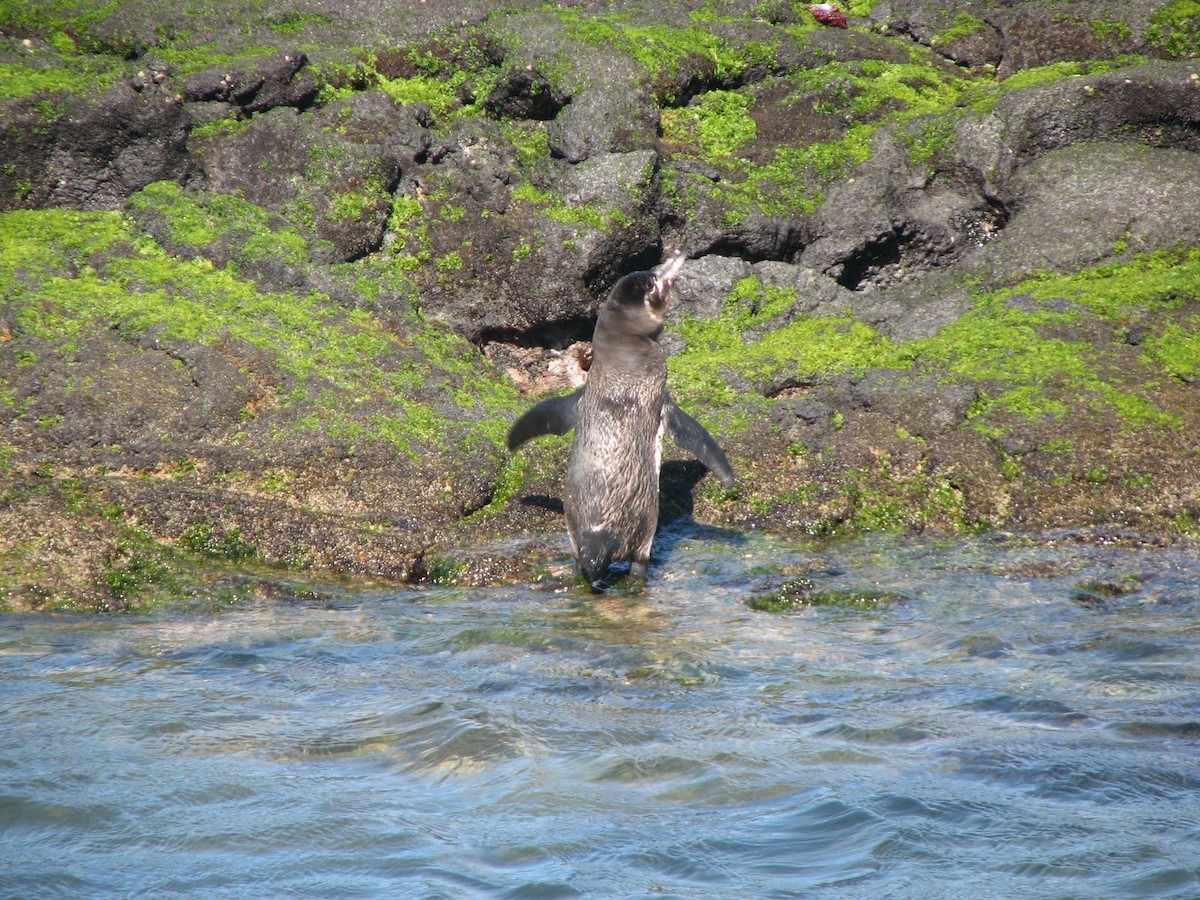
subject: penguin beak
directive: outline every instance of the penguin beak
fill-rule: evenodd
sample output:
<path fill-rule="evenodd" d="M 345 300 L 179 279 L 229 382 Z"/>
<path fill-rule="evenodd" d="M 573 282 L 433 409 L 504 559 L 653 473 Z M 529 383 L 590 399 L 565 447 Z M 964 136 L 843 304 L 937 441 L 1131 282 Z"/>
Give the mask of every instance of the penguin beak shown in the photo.
<path fill-rule="evenodd" d="M 654 286 L 648 301 L 653 311 L 660 316 L 665 305 L 667 296 L 672 285 L 683 266 L 686 256 L 682 250 L 676 249 L 671 251 L 663 261 L 652 270 L 654 277 Z"/>

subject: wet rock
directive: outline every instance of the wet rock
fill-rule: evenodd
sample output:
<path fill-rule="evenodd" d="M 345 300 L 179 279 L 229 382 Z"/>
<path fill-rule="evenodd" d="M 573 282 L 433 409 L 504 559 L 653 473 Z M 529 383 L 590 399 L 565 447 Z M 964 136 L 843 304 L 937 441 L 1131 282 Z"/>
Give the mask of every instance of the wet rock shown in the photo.
<path fill-rule="evenodd" d="M 856 170 L 854 178 L 834 186 L 809 226 L 820 236 L 809 243 L 798 258 L 800 264 L 828 275 L 844 287 L 857 291 L 880 290 L 923 275 L 930 270 L 948 266 L 972 247 L 967 238 L 968 224 L 989 214 L 993 205 L 975 180 L 930 176 L 925 167 L 914 164 L 907 150 L 892 136 L 877 137 L 871 158 Z"/>
<path fill-rule="evenodd" d="M 676 323 L 685 317 L 712 318 L 720 315 L 724 306 L 724 301 L 737 283 L 751 274 L 752 269 L 750 264 L 741 259 L 710 254 L 686 262 L 672 290 L 672 301 L 668 308 L 667 319 L 668 323 Z"/>
<path fill-rule="evenodd" d="M 778 399 L 771 410 L 771 421 L 779 427 L 790 444 L 800 443 L 809 449 L 817 449 L 826 445 L 834 430 L 836 408 L 830 404 L 809 398 L 791 397 Z"/>
<path fill-rule="evenodd" d="M 1104 59 L 1124 53 L 1141 53 L 1155 50 L 1145 39 L 1156 4 L 1143 1 L 1122 4 L 1119 10 L 1106 10 L 1105 19 L 1096 19 L 1094 7 L 1064 10 L 1032 0 L 1003 4 L 981 3 L 923 3 L 918 0 L 895 0 L 872 10 L 870 16 L 891 32 L 906 35 L 960 65 L 975 68 L 989 67 L 1002 79 L 1021 70 L 1068 60 Z"/>
<path fill-rule="evenodd" d="M 452 153 L 445 155 L 436 173 L 425 170 L 417 174 L 418 182 L 432 180 L 452 185 L 464 200 L 462 213 L 440 219 L 427 231 L 435 259 L 443 259 L 443 265 L 416 271 L 426 308 L 475 342 L 520 340 L 526 343 L 552 341 L 561 333 L 571 340 L 589 339 L 595 308 L 622 273 L 657 264 L 661 249 L 655 212 L 658 186 L 655 154 L 649 151 L 597 155 L 578 165 L 559 168 L 545 190 L 523 191 L 520 183 L 509 185 L 511 150 L 496 126 L 477 123 L 455 134 Z"/>
<path fill-rule="evenodd" d="M 0 577 L 13 559 L 10 534 L 38 541 L 37 517 L 53 517 L 37 567 L 70 569 L 69 589 L 115 607 L 142 565 L 127 547 L 134 534 L 199 555 L 248 547 L 254 559 L 397 578 L 427 578 L 466 543 L 561 532 L 563 445 L 546 442 L 514 467 L 496 439 L 516 398 L 582 384 L 596 306 L 621 274 L 655 264 L 669 245 L 690 255 L 671 304 L 664 347 L 685 352 L 681 323 L 704 318 L 715 335 L 732 321 L 753 321 L 737 338 L 758 357 L 672 361 L 672 373 L 695 372 L 689 407 L 727 446 L 746 482 L 740 497 L 707 490 L 704 471 L 664 469 L 675 511 L 726 524 L 810 535 L 857 528 L 1101 527 L 1195 530 L 1200 463 L 1179 451 L 1179 434 L 1196 430 L 1193 310 L 1188 285 L 1170 284 L 1170 303 L 1141 307 L 1118 319 L 1025 285 L 1007 295 L 982 294 L 1042 269 L 1065 272 L 1158 249 L 1186 256 L 1199 243 L 1195 159 L 1200 150 L 1200 76 L 1188 58 L 1119 67 L 1117 53 L 1178 58 L 1153 0 L 1062 9 L 1039 2 L 878 3 L 849 29 L 795 30 L 807 9 L 781 2 L 727 4 L 718 20 L 659 2 L 623 10 L 467 1 L 370 9 L 319 3 L 315 15 L 225 23 L 222 10 L 160 9 L 152 23 L 129 5 L 98 13 L 64 34 L 112 66 L 95 88 L 39 91 L 4 103 L 0 124 L 0 207 L 123 209 L 116 244 L 61 253 L 53 278 L 95 281 L 126 301 L 162 285 L 140 267 L 205 259 L 225 276 L 324 303 L 326 327 L 361 323 L 336 364 L 359 377 L 279 365 L 286 341 L 271 349 L 214 333 L 190 340 L 124 305 L 93 315 L 93 294 L 21 294 L 41 265 L 32 249 L 0 302 Z M 960 355 L 994 337 L 970 317 L 983 297 L 1001 329 L 1023 326 L 1029 343 L 1083 351 L 1040 383 L 1003 378 L 1005 359 L 1042 371 L 1002 334 L 995 368 L 980 376 Z M 735 92 L 739 102 L 706 120 L 709 143 L 663 127 L 680 111 L 710 114 L 711 91 Z M 511 577 L 520 551 L 489 551 L 460 569 L 471 582 Z M 1094 74 L 1030 73 L 1031 88 L 995 79 L 1056 61 L 1101 62 Z M 873 70 L 898 75 L 898 89 L 878 103 L 862 79 Z M 911 116 L 941 91 L 957 92 L 960 105 Z M 52 70 L 50 35 L 36 35 L 38 73 Z M 80 327 L 68 336 L 37 325 L 58 313 Z M 756 345 L 795 325 L 796 347 Z M 813 147 L 829 152 L 818 164 L 780 152 Z M 86 482 L 99 504 L 84 515 L 75 489 Z M 773 305 L 761 316 L 747 280 Z M 70 515 L 99 536 L 70 535 Z M 223 201 L 255 206 L 224 219 Z M 201 45 L 226 62 L 197 64 Z M 850 335 L 844 359 L 825 351 Z"/>
<path fill-rule="evenodd" d="M 521 71 L 539 72 L 542 60 L 553 59 L 565 50 L 571 60 L 570 72 L 557 83 L 547 82 L 537 90 L 551 101 L 543 105 L 545 113 L 558 106 L 547 131 L 551 155 L 576 164 L 596 154 L 622 153 L 652 148 L 657 140 L 658 114 L 653 96 L 644 90 L 644 69 L 619 47 L 600 42 L 578 40 L 571 36 L 565 24 L 553 15 L 510 16 L 498 26 L 499 40 L 513 48 L 509 57 Z"/>

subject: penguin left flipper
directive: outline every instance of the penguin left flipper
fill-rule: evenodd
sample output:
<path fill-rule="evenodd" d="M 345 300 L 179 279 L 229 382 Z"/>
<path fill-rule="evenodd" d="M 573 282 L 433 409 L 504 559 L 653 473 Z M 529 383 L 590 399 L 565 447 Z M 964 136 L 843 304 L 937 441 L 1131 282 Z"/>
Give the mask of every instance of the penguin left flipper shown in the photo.
<path fill-rule="evenodd" d="M 547 434 L 563 435 L 575 428 L 577 416 L 577 404 L 585 388 L 580 388 L 571 394 L 546 399 L 536 404 L 525 413 L 514 423 L 509 432 L 507 441 L 509 450 L 514 451 L 530 439 Z"/>
<path fill-rule="evenodd" d="M 734 472 L 724 452 L 711 435 L 702 425 L 677 405 L 671 397 L 666 400 L 666 420 L 667 430 L 672 438 L 680 447 L 693 455 L 718 477 L 726 488 L 731 489 L 735 484 Z"/>

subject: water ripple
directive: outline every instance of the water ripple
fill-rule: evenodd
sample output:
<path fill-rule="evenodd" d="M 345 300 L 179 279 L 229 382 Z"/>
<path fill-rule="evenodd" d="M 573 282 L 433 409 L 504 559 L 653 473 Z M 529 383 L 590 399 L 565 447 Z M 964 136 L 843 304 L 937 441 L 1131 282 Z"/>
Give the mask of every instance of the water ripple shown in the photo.
<path fill-rule="evenodd" d="M 1187 548 L 1096 545 L 1068 534 L 1046 541 L 1005 535 L 971 542 L 878 538 L 801 547 L 750 534 L 734 548 L 677 527 L 647 589 L 604 596 L 532 589 L 364 591 L 321 605 L 254 603 L 228 610 L 173 609 L 149 616 L 97 619 L 9 616 L 0 625 L 0 834 L 6 864 L 0 896 L 168 896 L 673 897 L 1200 896 L 1200 717 L 1197 713 L 1200 555 Z M 757 612 L 745 600 L 801 577 L 824 596 L 904 595 L 904 604 Z"/>

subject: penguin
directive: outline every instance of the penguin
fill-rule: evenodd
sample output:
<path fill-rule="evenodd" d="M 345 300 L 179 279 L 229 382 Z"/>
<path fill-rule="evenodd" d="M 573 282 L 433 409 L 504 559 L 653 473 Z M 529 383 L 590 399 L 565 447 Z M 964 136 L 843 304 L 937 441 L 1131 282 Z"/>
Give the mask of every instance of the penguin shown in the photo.
<path fill-rule="evenodd" d="M 627 274 L 615 283 L 600 309 L 592 340 L 592 359 L 586 384 L 572 394 L 541 400 L 512 424 L 507 445 L 513 452 L 530 439 L 547 434 L 564 435 L 574 429 L 565 485 L 564 512 L 578 573 L 596 589 L 613 562 L 630 562 L 630 576 L 645 581 L 652 542 L 657 528 L 662 437 L 664 433 L 707 466 L 730 489 L 736 480 L 725 453 L 705 428 L 676 404 L 666 388 L 666 354 L 658 342 L 671 287 L 686 258 L 676 250 L 651 270 Z"/>

